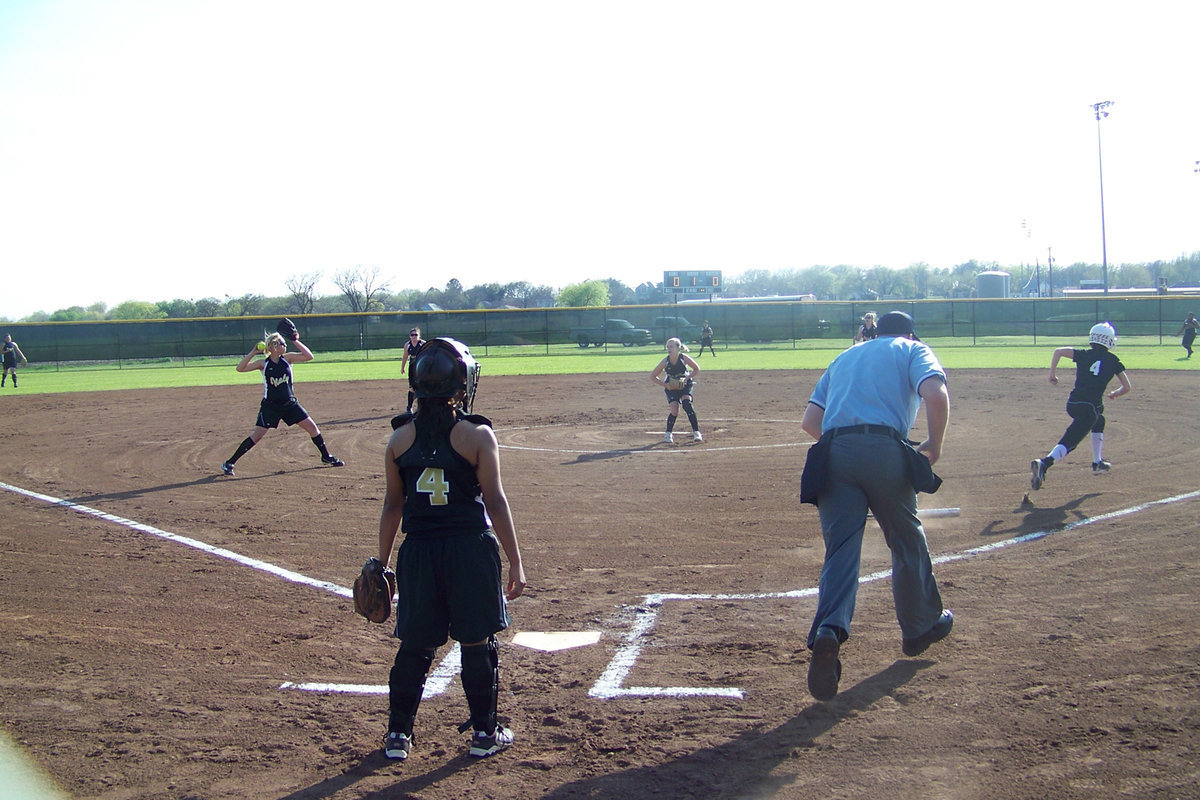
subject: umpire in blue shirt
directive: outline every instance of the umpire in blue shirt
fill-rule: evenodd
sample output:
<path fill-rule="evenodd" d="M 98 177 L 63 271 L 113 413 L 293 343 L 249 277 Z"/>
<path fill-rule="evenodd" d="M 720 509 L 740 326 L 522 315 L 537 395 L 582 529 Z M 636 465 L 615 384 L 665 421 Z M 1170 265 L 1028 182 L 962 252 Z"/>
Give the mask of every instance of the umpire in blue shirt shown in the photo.
<path fill-rule="evenodd" d="M 817 504 L 826 551 L 820 579 L 818 606 L 806 644 L 812 651 L 808 677 L 809 691 L 821 702 L 836 697 L 841 673 L 839 646 L 848 638 L 855 606 L 866 517 L 869 510 L 881 528 L 892 557 L 893 599 L 902 637 L 904 655 L 917 656 L 950 632 L 954 615 L 944 608 L 934 575 L 924 530 L 917 515 L 916 491 L 935 491 L 940 481 L 931 470 L 941 454 L 950 408 L 945 372 L 931 349 L 917 338 L 911 316 L 895 310 L 878 319 L 878 338 L 854 346 L 837 356 L 816 384 L 800 426 L 816 440 L 802 476 L 802 500 Z M 913 448 L 906 438 L 923 401 L 928 438 Z"/>

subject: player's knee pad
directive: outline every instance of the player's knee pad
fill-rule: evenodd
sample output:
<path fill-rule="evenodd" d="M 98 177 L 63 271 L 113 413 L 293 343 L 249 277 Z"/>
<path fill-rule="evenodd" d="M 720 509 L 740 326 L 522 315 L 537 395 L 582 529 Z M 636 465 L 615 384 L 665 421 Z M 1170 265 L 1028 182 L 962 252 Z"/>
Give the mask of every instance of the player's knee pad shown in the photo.
<path fill-rule="evenodd" d="M 485 644 L 461 647 L 461 681 L 471 714 L 471 725 L 477 730 L 494 730 L 499 686 L 498 655 L 498 643 L 492 635 Z"/>

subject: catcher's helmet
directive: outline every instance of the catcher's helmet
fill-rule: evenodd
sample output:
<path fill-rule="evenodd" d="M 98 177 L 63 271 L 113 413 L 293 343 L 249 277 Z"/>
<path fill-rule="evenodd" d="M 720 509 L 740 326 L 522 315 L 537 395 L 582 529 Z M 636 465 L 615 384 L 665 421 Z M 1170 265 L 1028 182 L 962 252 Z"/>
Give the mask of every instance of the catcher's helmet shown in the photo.
<path fill-rule="evenodd" d="M 470 413 L 480 374 L 480 365 L 473 357 L 465 344 L 446 336 L 427 341 L 415 359 L 412 384 L 416 398 L 452 398 L 463 391 L 462 407 L 465 412 Z"/>
<path fill-rule="evenodd" d="M 1115 346 L 1117 339 L 1117 335 L 1114 327 L 1108 321 L 1094 326 L 1090 329 L 1089 339 L 1090 343 L 1100 345 L 1110 350 Z"/>

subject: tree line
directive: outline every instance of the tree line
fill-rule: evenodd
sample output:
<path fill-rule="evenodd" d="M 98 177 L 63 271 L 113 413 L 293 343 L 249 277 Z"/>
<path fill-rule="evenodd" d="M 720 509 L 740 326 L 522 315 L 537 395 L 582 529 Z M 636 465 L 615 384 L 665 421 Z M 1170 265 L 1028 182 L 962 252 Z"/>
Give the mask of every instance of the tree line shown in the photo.
<path fill-rule="evenodd" d="M 315 290 L 323 276 L 319 271 L 292 276 L 283 281 L 286 293 L 273 297 L 247 293 L 237 297 L 124 302 L 110 309 L 103 303 L 65 308 L 49 313 L 39 311 L 17 322 L 194 318 L 420 310 L 571 307 L 663 304 L 673 302 L 676 296 L 662 292 L 662 284 L 648 281 L 633 288 L 615 279 L 589 280 L 556 289 L 523 281 L 482 284 L 468 288 L 453 278 L 442 288 L 392 290 L 390 282 L 377 267 L 358 266 L 336 272 L 331 278 L 339 292 L 320 296 Z M 1057 297 L 1063 288 L 1080 286 L 1080 280 L 1100 280 L 1104 275 L 1102 265 L 1079 263 L 1066 266 L 1038 264 L 1004 268 L 996 263 L 971 260 L 950 268 L 933 268 L 921 262 L 904 268 L 817 265 L 801 269 L 776 270 L 752 269 L 723 281 L 722 296 L 735 297 L 812 294 L 821 300 L 850 300 L 968 298 L 975 296 L 978 273 L 1002 270 L 1010 274 L 1010 294 L 1020 294 L 1025 286 L 1040 280 L 1043 296 L 1051 289 Z M 1108 279 L 1110 288 L 1153 288 L 1163 279 L 1170 286 L 1200 286 L 1200 251 L 1171 260 L 1109 266 Z"/>

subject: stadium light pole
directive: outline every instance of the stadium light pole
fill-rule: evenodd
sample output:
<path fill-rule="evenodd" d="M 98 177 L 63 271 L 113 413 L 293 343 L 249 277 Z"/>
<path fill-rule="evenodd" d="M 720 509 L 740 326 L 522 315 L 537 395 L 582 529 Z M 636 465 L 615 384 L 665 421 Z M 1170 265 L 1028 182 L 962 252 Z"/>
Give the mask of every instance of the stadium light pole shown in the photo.
<path fill-rule="evenodd" d="M 1102 154 L 1101 129 L 1100 121 L 1110 115 L 1107 109 L 1113 105 L 1113 101 L 1100 101 L 1092 105 L 1097 123 L 1098 156 L 1100 193 L 1100 203 L 1102 246 L 1102 262 L 1104 293 L 1109 293 L 1106 246 L 1103 181 Z"/>

